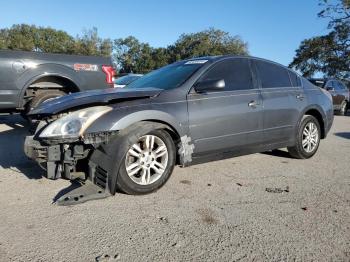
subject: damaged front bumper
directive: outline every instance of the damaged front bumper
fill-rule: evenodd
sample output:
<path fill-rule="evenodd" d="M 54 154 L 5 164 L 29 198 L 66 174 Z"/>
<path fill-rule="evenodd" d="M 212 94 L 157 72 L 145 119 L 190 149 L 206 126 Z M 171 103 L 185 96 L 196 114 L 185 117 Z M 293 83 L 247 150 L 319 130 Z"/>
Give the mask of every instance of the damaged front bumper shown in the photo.
<path fill-rule="evenodd" d="M 84 138 L 73 141 L 71 140 L 66 141 L 62 139 L 61 141 L 55 140 L 44 140 L 38 139 L 35 135 L 26 137 L 24 145 L 24 152 L 29 158 L 37 162 L 40 166 L 46 170 L 46 177 L 49 179 L 57 179 L 61 178 L 71 180 L 79 179 L 82 181 L 88 180 L 103 189 L 107 189 L 107 175 L 108 174 L 89 161 L 91 155 L 102 143 L 106 143 L 111 136 L 116 134 L 118 132 L 102 132 L 95 134 L 90 134 Z"/>
<path fill-rule="evenodd" d="M 24 147 L 24 151 L 27 156 L 31 159 L 36 161 L 42 167 L 47 170 L 47 178 L 52 179 L 64 178 L 72 180 L 83 175 L 81 173 L 77 168 L 78 161 L 86 159 L 92 146 L 77 143 L 75 144 L 64 144 L 50 145 L 44 144 L 38 140 L 34 139 L 34 136 L 27 136 L 25 140 Z"/>

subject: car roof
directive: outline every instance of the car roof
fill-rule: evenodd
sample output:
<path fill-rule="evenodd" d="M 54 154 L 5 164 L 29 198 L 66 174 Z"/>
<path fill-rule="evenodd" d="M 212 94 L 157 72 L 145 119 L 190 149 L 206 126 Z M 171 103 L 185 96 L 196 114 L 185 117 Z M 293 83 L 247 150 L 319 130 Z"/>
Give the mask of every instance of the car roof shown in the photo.
<path fill-rule="evenodd" d="M 215 56 L 207 56 L 192 58 L 186 59 L 178 62 L 194 61 L 195 60 L 208 60 L 212 62 L 214 62 L 222 60 L 229 58 L 246 58 L 251 59 L 258 60 L 274 64 L 281 66 L 289 70 L 289 71 L 293 71 L 295 74 L 295 71 L 279 63 L 266 59 L 252 56 L 248 55 L 219 55 Z"/>
<path fill-rule="evenodd" d="M 181 61 L 175 62 L 178 63 L 190 61 L 199 60 L 207 60 L 213 62 L 217 62 L 221 60 L 224 60 L 228 58 L 245 58 L 262 61 L 280 66 L 295 74 L 300 75 L 292 69 L 286 66 L 276 62 L 266 59 L 258 57 L 247 55 L 219 55 L 215 56 L 204 56 L 192 58 L 189 58 Z"/>

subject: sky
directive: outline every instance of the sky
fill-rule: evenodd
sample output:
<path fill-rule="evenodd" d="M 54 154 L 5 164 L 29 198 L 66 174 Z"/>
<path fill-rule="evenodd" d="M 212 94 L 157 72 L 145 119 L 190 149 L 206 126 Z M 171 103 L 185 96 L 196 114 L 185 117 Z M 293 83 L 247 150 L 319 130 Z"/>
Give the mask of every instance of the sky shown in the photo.
<path fill-rule="evenodd" d="M 126 0 L 122 1 L 116 0 L 103 1 L 83 0 L 17 0 L 15 1 L 3 1 L 1 5 L 0 28 L 10 27 L 14 24 L 24 23 L 53 28 L 63 30 L 74 36 L 87 29 L 97 27 L 99 35 L 104 38 L 123 38 L 131 35 L 143 42 L 147 42 L 153 47 L 164 47 L 175 42 L 182 33 L 191 33 L 201 31 L 212 27 L 228 32 L 233 36 L 237 35 L 241 37 L 243 41 L 248 42 L 249 50 L 251 55 L 268 59 L 287 65 L 291 62 L 300 43 L 304 39 L 328 33 L 327 20 L 318 18 L 317 14 L 321 9 L 318 0 L 189 0 L 174 0 L 170 1 L 152 0 Z"/>

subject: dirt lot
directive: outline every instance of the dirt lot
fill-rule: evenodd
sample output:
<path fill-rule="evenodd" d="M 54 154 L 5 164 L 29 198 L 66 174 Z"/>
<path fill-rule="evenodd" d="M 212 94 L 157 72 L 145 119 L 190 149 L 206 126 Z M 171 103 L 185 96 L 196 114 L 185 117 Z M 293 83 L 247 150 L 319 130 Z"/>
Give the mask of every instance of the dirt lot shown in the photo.
<path fill-rule="evenodd" d="M 0 116 L 0 261 L 177 261 L 181 260 L 208 261 L 284 261 L 288 260 L 307 261 L 350 261 L 350 117 L 337 117 L 328 139 L 322 141 L 318 154 L 310 160 L 297 160 L 289 158 L 284 151 L 246 156 L 182 169 L 177 167 L 167 184 L 156 193 L 145 196 L 131 196 L 119 194 L 114 197 L 64 208 L 51 203 L 53 198 L 71 183 L 63 180 L 50 181 L 42 177 L 43 173 L 34 163 L 27 160 L 21 151 L 26 130 L 20 118 L 15 116 Z"/>

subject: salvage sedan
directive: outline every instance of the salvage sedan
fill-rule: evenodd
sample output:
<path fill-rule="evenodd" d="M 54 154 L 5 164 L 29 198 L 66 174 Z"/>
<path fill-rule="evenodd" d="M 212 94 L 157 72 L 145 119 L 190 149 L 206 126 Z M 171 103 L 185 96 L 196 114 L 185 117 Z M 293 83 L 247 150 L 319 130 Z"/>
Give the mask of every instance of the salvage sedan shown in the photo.
<path fill-rule="evenodd" d="M 186 166 L 246 154 L 260 152 L 286 147 L 294 158 L 305 159 L 312 157 L 317 151 L 321 139 L 325 138 L 333 123 L 333 112 L 332 99 L 328 92 L 313 85 L 307 80 L 289 69 L 273 62 L 253 57 L 227 56 L 217 56 L 192 59 L 174 63 L 152 72 L 135 81 L 123 89 L 114 89 L 77 93 L 58 98 L 43 104 L 30 113 L 30 117 L 40 121 L 34 136 L 27 136 L 25 143 L 25 153 L 47 170 L 47 177 L 51 179 L 63 178 L 72 180 L 78 178 L 89 181 L 111 194 L 120 191 L 130 194 L 145 194 L 156 190 L 166 183 L 173 171 L 175 165 Z"/>

